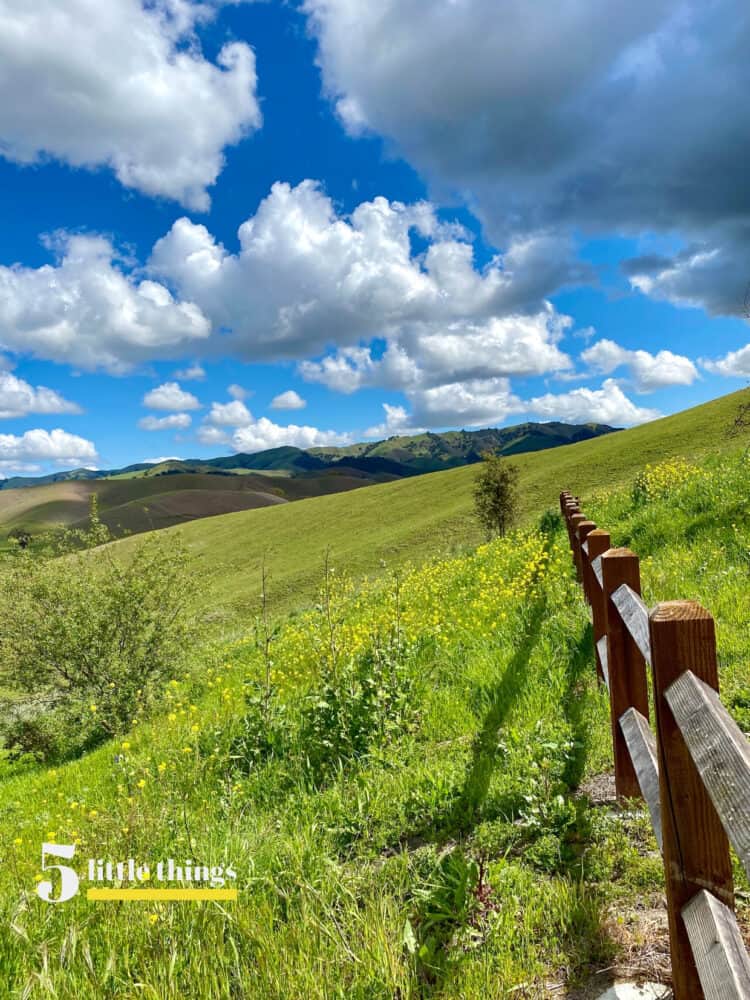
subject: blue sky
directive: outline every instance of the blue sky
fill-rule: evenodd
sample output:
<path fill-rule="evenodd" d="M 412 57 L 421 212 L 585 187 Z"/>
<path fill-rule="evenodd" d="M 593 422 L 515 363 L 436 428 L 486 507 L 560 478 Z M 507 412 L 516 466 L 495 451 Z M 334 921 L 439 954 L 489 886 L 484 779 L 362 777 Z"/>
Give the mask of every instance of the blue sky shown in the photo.
<path fill-rule="evenodd" d="M 86 465 L 108 468 L 162 456 L 207 456 L 288 444 L 308 446 L 431 429 L 511 424 L 530 419 L 637 424 L 740 388 L 750 377 L 750 338 L 744 302 L 750 275 L 750 187 L 747 182 L 749 15 L 736 0 L 717 0 L 707 21 L 705 5 L 667 0 L 633 3 L 605 19 L 596 0 L 556 7 L 541 20 L 520 0 L 421 0 L 194 3 L 189 0 L 55 0 L 0 2 L 0 262 L 0 476 Z"/>

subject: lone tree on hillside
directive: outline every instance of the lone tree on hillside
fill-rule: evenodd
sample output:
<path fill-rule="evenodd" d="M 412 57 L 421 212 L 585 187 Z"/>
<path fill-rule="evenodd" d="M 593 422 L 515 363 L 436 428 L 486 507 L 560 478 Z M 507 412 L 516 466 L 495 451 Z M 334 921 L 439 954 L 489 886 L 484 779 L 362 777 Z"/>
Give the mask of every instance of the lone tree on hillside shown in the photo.
<path fill-rule="evenodd" d="M 750 397 L 743 399 L 739 404 L 732 421 L 728 427 L 726 433 L 727 437 L 731 439 L 738 438 L 743 436 L 750 432 Z M 744 453 L 746 457 L 750 452 L 750 443 L 748 443 Z"/>
<path fill-rule="evenodd" d="M 507 460 L 490 452 L 485 452 L 482 456 L 482 464 L 474 482 L 474 501 L 476 514 L 489 536 L 495 533 L 504 536 L 515 518 L 517 512 L 519 468 Z"/>

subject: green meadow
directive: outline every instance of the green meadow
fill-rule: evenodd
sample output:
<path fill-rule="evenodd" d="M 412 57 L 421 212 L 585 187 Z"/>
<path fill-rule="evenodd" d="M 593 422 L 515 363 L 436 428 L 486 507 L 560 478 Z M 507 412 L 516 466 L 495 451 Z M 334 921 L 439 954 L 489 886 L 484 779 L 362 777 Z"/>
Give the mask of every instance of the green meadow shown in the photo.
<path fill-rule="evenodd" d="M 570 996 L 599 970 L 653 971 L 654 925 L 643 918 L 659 912 L 664 888 L 661 862 L 642 803 L 620 809 L 585 792 L 612 769 L 607 699 L 596 682 L 590 622 L 556 511 L 561 488 L 580 493 L 586 513 L 641 556 L 645 599 L 695 598 L 716 615 L 723 700 L 743 728 L 750 731 L 750 650 L 747 591 L 750 568 L 750 500 L 746 443 L 725 437 L 741 393 L 672 417 L 594 441 L 517 457 L 522 476 L 519 527 L 505 539 L 484 540 L 471 515 L 471 467 L 340 494 L 192 522 L 180 529 L 199 591 L 193 612 L 205 635 L 183 652 L 151 713 L 87 754 L 53 764 L 5 760 L 0 785 L 0 978 L 12 998 L 333 998 L 367 1000 Z M 75 845 L 79 873 L 89 858 L 154 864 L 167 860 L 236 870 L 237 902 L 88 902 L 85 879 L 73 899 L 55 906 L 37 897 L 41 842 Z M 114 543 L 116 558 L 127 561 L 138 539 Z M 749 896 L 738 867 L 741 905 Z"/>

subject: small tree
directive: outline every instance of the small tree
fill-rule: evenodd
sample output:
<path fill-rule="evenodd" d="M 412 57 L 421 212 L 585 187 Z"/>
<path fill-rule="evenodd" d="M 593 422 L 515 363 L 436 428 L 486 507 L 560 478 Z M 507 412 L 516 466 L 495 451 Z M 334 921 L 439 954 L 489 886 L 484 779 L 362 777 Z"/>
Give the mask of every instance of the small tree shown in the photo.
<path fill-rule="evenodd" d="M 474 489 L 474 503 L 477 516 L 489 535 L 496 533 L 504 536 L 515 518 L 517 513 L 519 468 L 508 460 L 486 451 L 482 456 L 482 464 L 475 480 Z"/>
<path fill-rule="evenodd" d="M 728 438 L 733 439 L 742 437 L 750 431 L 750 399 L 744 399 L 740 403 L 732 421 L 726 432 Z M 745 458 L 750 452 L 750 443 L 749 442 L 744 451 Z"/>

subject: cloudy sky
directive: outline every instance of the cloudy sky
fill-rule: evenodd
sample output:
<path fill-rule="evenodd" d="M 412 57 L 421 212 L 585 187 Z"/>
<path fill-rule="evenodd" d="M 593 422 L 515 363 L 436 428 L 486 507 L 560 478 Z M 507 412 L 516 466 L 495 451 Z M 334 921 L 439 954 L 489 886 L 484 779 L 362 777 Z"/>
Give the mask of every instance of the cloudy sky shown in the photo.
<path fill-rule="evenodd" d="M 304 447 L 426 429 L 499 425 L 531 420 L 598 421 L 620 426 L 643 422 L 739 388 L 750 379 L 750 327 L 746 317 L 750 267 L 750 10 L 746 0 L 635 0 L 607 5 L 598 0 L 288 0 L 148 0 L 0 0 L 0 475 L 84 465 L 106 468 L 163 456 L 206 456 L 292 444 Z"/>

